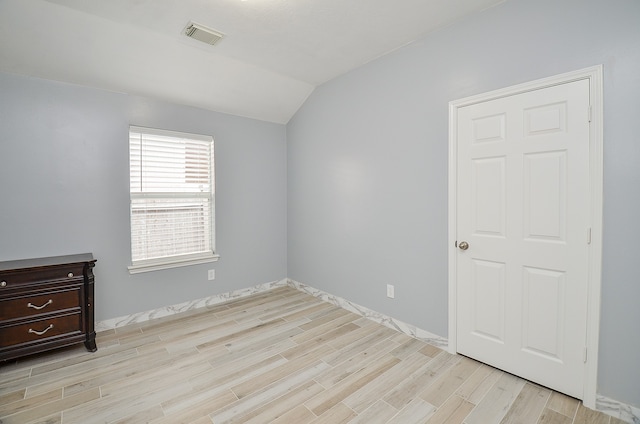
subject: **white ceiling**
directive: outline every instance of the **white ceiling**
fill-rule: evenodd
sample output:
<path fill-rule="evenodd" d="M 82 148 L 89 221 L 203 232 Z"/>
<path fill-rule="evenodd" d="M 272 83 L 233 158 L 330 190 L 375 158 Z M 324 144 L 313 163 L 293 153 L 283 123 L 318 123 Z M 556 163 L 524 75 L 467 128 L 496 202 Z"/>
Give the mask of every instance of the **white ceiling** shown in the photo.
<path fill-rule="evenodd" d="M 501 3 L 506 0 L 0 0 L 0 71 L 28 75 L 145 96 L 278 123 L 287 123 L 316 86 L 413 41 L 466 15 Z M 182 32 L 190 20 L 222 32 L 226 37 L 215 46 L 210 46 L 183 36 Z"/>

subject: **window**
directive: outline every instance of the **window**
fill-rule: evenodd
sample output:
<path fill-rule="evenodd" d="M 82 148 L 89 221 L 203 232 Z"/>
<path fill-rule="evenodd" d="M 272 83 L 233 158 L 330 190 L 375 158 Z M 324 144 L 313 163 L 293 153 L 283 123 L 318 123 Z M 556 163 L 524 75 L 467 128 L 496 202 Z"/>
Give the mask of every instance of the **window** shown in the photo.
<path fill-rule="evenodd" d="M 129 134 L 130 164 L 130 204 L 132 264 L 129 268 L 130 273 L 134 273 L 214 261 L 219 257 L 215 254 L 214 207 L 214 158 L 212 137 L 131 126 Z"/>

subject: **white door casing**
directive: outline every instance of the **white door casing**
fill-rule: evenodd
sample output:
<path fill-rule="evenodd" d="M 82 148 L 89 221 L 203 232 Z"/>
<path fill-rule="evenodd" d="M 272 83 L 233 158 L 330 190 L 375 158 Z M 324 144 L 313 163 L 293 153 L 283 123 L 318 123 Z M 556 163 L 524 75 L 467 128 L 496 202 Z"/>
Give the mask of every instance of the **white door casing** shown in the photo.
<path fill-rule="evenodd" d="M 465 354 L 505 370 L 582 399 L 587 406 L 595 407 L 600 288 L 602 211 L 602 67 L 595 67 L 452 102 L 450 106 L 449 241 L 449 351 Z M 455 246 L 464 240 L 470 247 L 465 252 Z"/>

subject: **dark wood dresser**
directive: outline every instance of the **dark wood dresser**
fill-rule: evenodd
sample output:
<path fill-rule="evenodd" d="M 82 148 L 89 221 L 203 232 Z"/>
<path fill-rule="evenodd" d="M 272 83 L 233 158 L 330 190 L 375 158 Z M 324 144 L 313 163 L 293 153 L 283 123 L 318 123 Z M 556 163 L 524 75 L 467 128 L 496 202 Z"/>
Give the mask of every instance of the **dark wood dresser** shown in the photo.
<path fill-rule="evenodd" d="M 96 261 L 90 253 L 83 254 L 0 262 L 0 361 L 40 352 L 82 342 L 90 352 L 96 351 L 94 323 L 94 281 L 93 268 Z"/>

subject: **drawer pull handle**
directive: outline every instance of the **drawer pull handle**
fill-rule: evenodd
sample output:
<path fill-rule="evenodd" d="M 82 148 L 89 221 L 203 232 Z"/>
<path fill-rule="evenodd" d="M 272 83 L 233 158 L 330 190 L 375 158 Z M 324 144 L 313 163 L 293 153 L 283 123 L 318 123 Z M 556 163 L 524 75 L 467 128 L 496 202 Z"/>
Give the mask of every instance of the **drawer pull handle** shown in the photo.
<path fill-rule="evenodd" d="M 32 333 L 37 335 L 40 336 L 44 334 L 48 331 L 54 327 L 51 323 L 48 327 L 41 331 L 37 331 L 30 328 L 28 331 L 28 333 Z"/>
<path fill-rule="evenodd" d="M 27 305 L 27 307 L 32 308 L 38 310 L 40 310 L 49 305 L 53 303 L 52 299 L 49 299 L 48 301 L 41 306 L 36 306 L 29 302 Z"/>
<path fill-rule="evenodd" d="M 69 274 L 68 272 L 68 278 L 70 278 L 74 277 L 74 275 L 71 271 Z"/>
<path fill-rule="evenodd" d="M 0 287 L 6 287 L 7 285 L 6 281 L 2 281 L 1 283 L 0 281 Z"/>

